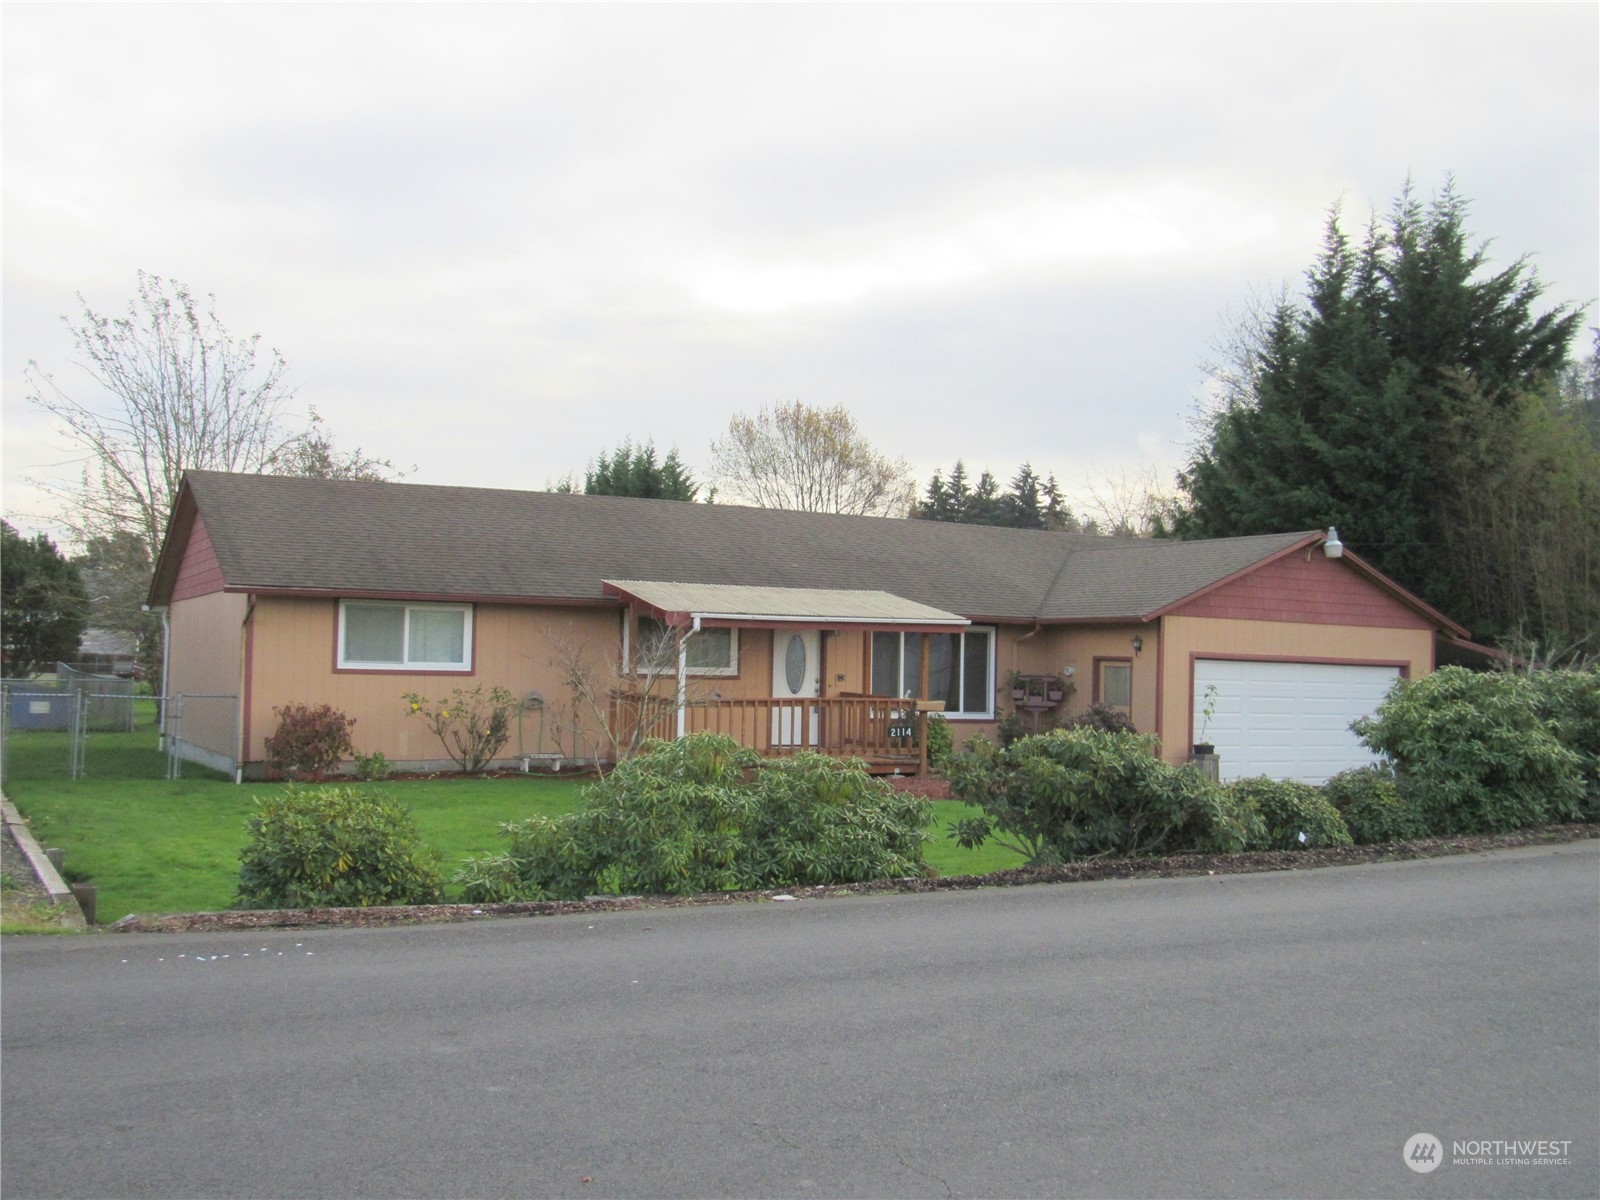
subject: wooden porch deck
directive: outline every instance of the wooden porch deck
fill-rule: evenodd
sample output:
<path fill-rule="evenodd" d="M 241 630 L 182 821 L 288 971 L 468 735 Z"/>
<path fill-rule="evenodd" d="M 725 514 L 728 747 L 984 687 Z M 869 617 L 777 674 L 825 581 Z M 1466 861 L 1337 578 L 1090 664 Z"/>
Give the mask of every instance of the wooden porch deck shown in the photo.
<path fill-rule="evenodd" d="M 766 757 L 784 757 L 808 750 L 831 756 L 861 758 L 873 773 L 919 774 L 926 770 L 925 722 L 927 705 L 891 697 L 854 696 L 804 699 L 768 697 L 741 699 L 690 699 L 684 707 L 685 733 L 709 732 L 726 735 Z M 652 736 L 667 739 L 677 736 L 677 709 L 673 703 L 654 704 L 650 720 Z"/>

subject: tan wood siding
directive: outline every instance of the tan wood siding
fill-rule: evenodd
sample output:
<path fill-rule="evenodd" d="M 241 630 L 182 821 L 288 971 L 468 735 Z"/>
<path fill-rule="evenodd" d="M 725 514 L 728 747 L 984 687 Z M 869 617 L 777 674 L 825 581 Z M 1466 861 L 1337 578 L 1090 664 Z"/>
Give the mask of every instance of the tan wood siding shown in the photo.
<path fill-rule="evenodd" d="M 247 598 L 217 591 L 172 603 L 168 615 L 170 646 L 166 690 L 169 696 L 242 696 L 244 690 L 241 668 Z M 232 760 L 238 752 L 239 722 L 237 706 L 218 703 L 198 703 L 185 706 L 182 740 Z"/>
<path fill-rule="evenodd" d="M 336 670 L 335 663 L 338 611 L 337 601 L 259 598 L 253 613 L 250 651 L 251 697 L 247 760 L 258 761 L 264 756 L 264 741 L 276 725 L 275 708 L 296 703 L 329 704 L 357 720 L 352 740 L 360 753 L 380 751 L 394 762 L 438 762 L 446 757 L 443 747 L 421 720 L 408 715 L 401 694 L 414 691 L 432 699 L 447 698 L 455 687 L 503 686 L 520 699 L 535 691 L 544 697 L 543 736 L 539 714 L 527 712 L 504 755 L 555 750 L 555 725 L 574 720 L 572 696 L 563 679 L 567 647 L 583 647 L 582 661 L 597 674 L 613 670 L 621 649 L 617 610 L 475 605 L 473 624 L 473 671 L 469 674 Z M 593 718 L 580 716 L 582 757 L 588 757 L 599 741 Z M 571 757 L 575 751 L 569 734 L 562 749 Z"/>
<path fill-rule="evenodd" d="M 1192 661 L 1195 656 L 1399 666 L 1405 677 L 1416 678 L 1432 670 L 1433 630 L 1425 628 L 1381 628 L 1368 625 L 1344 626 L 1311 622 L 1286 622 L 1169 615 L 1161 620 L 1164 638 L 1161 675 L 1162 755 L 1170 762 L 1186 761 L 1194 736 Z"/>
<path fill-rule="evenodd" d="M 857 630 L 827 631 L 823 636 L 823 668 L 822 695 L 834 696 L 840 693 L 865 693 L 868 689 L 867 650 L 871 635 Z"/>
<path fill-rule="evenodd" d="M 1156 723 L 1156 670 L 1158 631 L 1155 624 L 1126 623 L 1102 626 L 1059 626 L 1052 629 L 1051 654 L 1041 673 L 1062 675 L 1069 669 L 1075 690 L 1054 713 L 1058 721 L 1080 713 L 1094 702 L 1096 663 L 1105 660 L 1125 661 L 1131 666 L 1132 705 L 1130 715 L 1137 730 L 1142 733 L 1154 732 Z M 1141 648 L 1135 652 L 1133 639 L 1140 638 Z"/>

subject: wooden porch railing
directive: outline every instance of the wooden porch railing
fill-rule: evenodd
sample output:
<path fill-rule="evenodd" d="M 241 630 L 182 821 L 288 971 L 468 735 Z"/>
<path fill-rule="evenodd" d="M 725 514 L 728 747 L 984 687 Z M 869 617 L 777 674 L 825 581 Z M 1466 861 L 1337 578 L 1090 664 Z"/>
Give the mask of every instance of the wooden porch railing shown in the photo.
<path fill-rule="evenodd" d="M 767 697 L 739 699 L 690 699 L 685 707 L 685 731 L 725 734 L 766 757 L 781 757 L 808 750 L 833 756 L 863 758 L 872 768 L 910 773 L 926 770 L 925 724 L 928 705 L 892 697 L 857 696 L 803 699 Z M 646 719 L 650 736 L 669 740 L 677 735 L 677 708 L 666 702 L 650 705 Z M 620 696 L 614 698 L 614 712 L 639 712 L 639 706 Z"/>

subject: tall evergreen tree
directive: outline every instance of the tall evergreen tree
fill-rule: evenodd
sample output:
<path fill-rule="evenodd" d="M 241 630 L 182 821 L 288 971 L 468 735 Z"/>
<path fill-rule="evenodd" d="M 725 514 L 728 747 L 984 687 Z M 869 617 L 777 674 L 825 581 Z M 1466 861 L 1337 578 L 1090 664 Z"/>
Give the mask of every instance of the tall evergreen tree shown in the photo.
<path fill-rule="evenodd" d="M 603 452 L 585 473 L 585 494 L 693 501 L 699 489 L 674 447 L 660 462 L 652 439 L 637 445 L 626 439 L 613 452 Z"/>
<path fill-rule="evenodd" d="M 1232 378 L 1233 398 L 1208 415 L 1180 479 L 1189 500 L 1173 517 L 1178 536 L 1213 537 L 1334 526 L 1356 551 L 1434 605 L 1487 633 L 1504 627 L 1507 615 L 1472 605 L 1466 565 L 1453 553 L 1448 510 L 1440 501 L 1459 477 L 1458 446 L 1478 440 L 1460 435 L 1461 421 L 1516 424 L 1524 407 L 1518 398 L 1561 370 L 1583 314 L 1569 305 L 1536 312 L 1543 286 L 1525 259 L 1488 274 L 1486 248 L 1470 249 L 1465 228 L 1466 204 L 1449 183 L 1426 207 L 1406 188 L 1384 221 L 1373 220 L 1358 250 L 1343 233 L 1337 208 L 1329 215 L 1320 256 L 1308 273 L 1304 306 L 1285 300 L 1276 306 Z M 1463 404 L 1462 383 L 1472 384 L 1473 405 Z"/>
<path fill-rule="evenodd" d="M 22 677 L 52 669 L 55 662 L 76 660 L 86 620 L 88 598 L 78 572 L 44 533 L 25 539 L 8 523 L 0 520 L 0 644 L 5 652 L 0 662 L 4 675 Z"/>
<path fill-rule="evenodd" d="M 948 487 L 950 515 L 942 519 L 957 521 L 965 521 L 971 499 L 971 490 L 964 461 L 958 459 L 952 470 Z"/>
<path fill-rule="evenodd" d="M 1025 462 L 1012 482 L 1010 490 L 1003 499 L 1003 508 L 1007 525 L 1018 528 L 1044 529 L 1045 525 L 1043 508 L 1040 493 L 1040 483 L 1030 464 Z"/>
<path fill-rule="evenodd" d="M 1065 501 L 1053 474 L 1042 482 L 1028 462 L 1022 465 L 1007 491 L 1002 492 L 998 481 L 990 471 L 984 469 L 975 485 L 969 486 L 966 465 L 957 459 L 947 481 L 937 469 L 928 485 L 925 497 L 912 514 L 920 519 L 1021 528 L 1078 532 L 1080 526 L 1070 506 Z"/>

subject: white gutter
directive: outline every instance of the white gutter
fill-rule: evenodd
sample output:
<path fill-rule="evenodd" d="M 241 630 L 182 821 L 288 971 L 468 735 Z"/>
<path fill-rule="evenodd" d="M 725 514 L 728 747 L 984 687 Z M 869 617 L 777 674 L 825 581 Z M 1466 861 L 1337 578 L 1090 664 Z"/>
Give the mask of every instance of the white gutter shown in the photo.
<path fill-rule="evenodd" d="M 881 616 L 857 617 L 819 614 L 805 615 L 792 615 L 702 612 L 691 614 L 698 630 L 700 620 L 752 623 L 785 623 L 829 626 L 851 624 L 887 626 L 933 626 L 955 628 L 970 626 L 971 621 L 964 618 L 949 619 Z"/>

